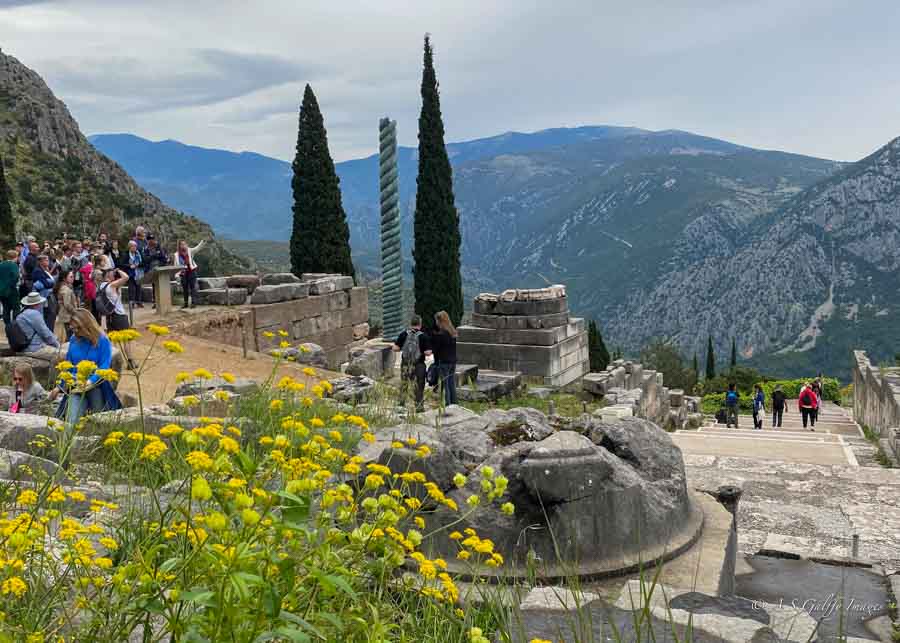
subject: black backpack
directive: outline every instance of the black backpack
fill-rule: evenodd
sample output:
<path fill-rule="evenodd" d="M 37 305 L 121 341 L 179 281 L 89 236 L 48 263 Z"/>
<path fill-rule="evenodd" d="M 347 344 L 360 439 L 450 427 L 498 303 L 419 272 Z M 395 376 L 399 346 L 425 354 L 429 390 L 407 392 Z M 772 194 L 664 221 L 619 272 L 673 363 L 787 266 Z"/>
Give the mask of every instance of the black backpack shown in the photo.
<path fill-rule="evenodd" d="M 36 334 L 36 330 L 29 339 L 16 319 L 5 325 L 5 331 L 10 349 L 15 353 L 22 353 L 29 345 Z"/>
<path fill-rule="evenodd" d="M 106 290 L 108 284 L 103 284 L 98 291 L 95 300 L 95 306 L 98 312 L 102 316 L 111 316 L 115 311 L 115 304 L 110 300 Z"/>

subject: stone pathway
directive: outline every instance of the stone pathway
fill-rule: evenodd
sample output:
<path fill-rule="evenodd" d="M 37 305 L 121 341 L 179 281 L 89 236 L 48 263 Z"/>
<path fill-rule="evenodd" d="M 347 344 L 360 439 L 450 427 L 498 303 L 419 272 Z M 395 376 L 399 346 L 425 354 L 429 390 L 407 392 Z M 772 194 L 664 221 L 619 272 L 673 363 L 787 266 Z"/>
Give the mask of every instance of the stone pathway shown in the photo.
<path fill-rule="evenodd" d="M 742 429 L 725 429 L 720 425 L 672 434 L 683 452 L 690 486 L 699 489 L 714 489 L 724 484 L 736 484 L 744 489 L 739 511 L 739 548 L 742 553 L 751 554 L 764 550 L 793 553 L 806 557 L 832 559 L 849 557 L 853 534 L 859 535 L 859 557 L 885 566 L 889 571 L 900 569 L 900 469 L 886 469 L 875 464 L 871 449 L 862 437 L 860 429 L 845 410 L 830 403 L 823 408 L 815 432 L 804 431 L 796 411 L 796 402 L 791 400 L 791 410 L 781 428 L 772 428 L 768 418 L 762 431 L 751 430 L 749 417 Z"/>

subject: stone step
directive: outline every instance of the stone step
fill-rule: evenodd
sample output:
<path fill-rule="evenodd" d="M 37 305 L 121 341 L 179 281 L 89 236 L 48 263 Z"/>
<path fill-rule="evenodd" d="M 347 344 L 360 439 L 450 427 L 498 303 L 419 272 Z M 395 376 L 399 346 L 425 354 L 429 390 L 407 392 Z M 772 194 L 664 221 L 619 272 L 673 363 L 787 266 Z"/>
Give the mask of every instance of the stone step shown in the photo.
<path fill-rule="evenodd" d="M 678 431 L 692 434 L 698 438 L 711 437 L 731 437 L 735 439 L 771 439 L 813 442 L 841 443 L 841 436 L 829 433 L 807 432 L 774 431 L 746 429 L 718 429 L 704 427 L 695 431 Z"/>

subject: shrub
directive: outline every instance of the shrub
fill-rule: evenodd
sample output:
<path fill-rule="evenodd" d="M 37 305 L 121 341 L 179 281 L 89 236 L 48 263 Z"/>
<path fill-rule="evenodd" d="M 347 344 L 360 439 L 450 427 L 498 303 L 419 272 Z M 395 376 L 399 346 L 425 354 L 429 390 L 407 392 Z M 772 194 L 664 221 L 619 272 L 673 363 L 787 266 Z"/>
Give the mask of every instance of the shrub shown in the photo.
<path fill-rule="evenodd" d="M 434 538 L 450 538 L 471 573 L 503 564 L 503 555 L 469 529 L 464 540 L 427 524 L 437 510 L 460 514 L 446 529 L 466 519 L 473 506 L 502 501 L 507 479 L 486 469 L 472 473 L 482 479 L 481 492 L 460 508 L 411 463 L 410 470 L 369 463 L 353 453 L 356 443 L 375 441 L 365 417 L 338 411 L 326 399 L 331 385 L 308 367 L 297 378 L 272 376 L 256 395 L 240 400 L 243 418 L 204 418 L 192 429 L 173 423 L 150 433 L 142 420 L 129 427 L 112 425 L 101 440 L 108 464 L 129 483 L 105 488 L 72 488 L 65 477 L 29 472 L 35 479 L 15 483 L 0 493 L 0 641 L 123 641 L 143 632 L 142 640 L 231 641 L 467 640 L 471 627 L 496 628 L 497 622 L 488 609 L 462 606 L 460 592 L 443 559 L 426 556 L 423 549 Z M 52 423 L 60 462 L 65 462 L 83 425 Z M 411 439 L 390 446 L 414 454 L 412 461 L 430 457 L 430 449 Z M 119 344 L 136 339 L 136 330 L 109 334 Z M 90 363 L 76 365 L 79 383 L 94 373 Z M 213 373 L 200 369 L 177 379 L 208 379 Z M 176 341 L 161 342 L 168 351 L 182 352 Z M 160 338 L 169 332 L 158 325 L 150 330 Z M 131 372 L 139 381 L 144 362 Z M 95 372 L 105 378 L 115 378 L 115 372 Z"/>

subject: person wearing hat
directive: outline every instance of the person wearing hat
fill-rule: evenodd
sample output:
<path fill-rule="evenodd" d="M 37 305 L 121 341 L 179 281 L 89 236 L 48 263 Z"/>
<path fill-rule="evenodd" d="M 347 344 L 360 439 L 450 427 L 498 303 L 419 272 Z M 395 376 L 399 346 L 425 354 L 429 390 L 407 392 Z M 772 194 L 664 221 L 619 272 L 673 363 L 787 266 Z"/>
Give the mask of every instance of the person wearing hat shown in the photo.
<path fill-rule="evenodd" d="M 54 333 L 50 330 L 45 322 L 42 309 L 46 299 L 33 291 L 21 300 L 22 311 L 14 321 L 30 341 L 23 353 L 34 353 L 48 345 L 58 349 L 61 345 Z"/>

